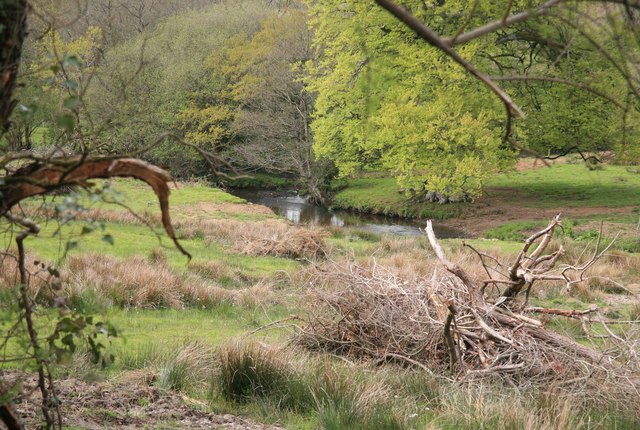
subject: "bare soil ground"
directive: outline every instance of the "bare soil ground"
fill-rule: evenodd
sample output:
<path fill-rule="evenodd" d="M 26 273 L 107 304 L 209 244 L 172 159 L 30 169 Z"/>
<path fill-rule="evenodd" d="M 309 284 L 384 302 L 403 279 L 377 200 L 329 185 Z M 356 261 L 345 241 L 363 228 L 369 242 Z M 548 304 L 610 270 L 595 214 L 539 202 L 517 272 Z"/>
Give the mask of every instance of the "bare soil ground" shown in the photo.
<path fill-rule="evenodd" d="M 160 389 L 148 384 L 154 379 L 131 375 L 133 377 L 123 377 L 114 382 L 97 382 L 91 383 L 73 378 L 61 380 L 56 383 L 57 393 L 62 403 L 61 409 L 65 428 L 94 430 L 111 429 L 216 429 L 239 430 L 278 430 L 282 427 L 259 424 L 231 414 L 217 415 L 204 411 L 204 403 L 173 392 Z M 16 373 L 4 375 L 5 380 L 10 383 L 20 378 L 23 382 L 22 393 L 15 405 L 24 420 L 26 428 L 33 429 L 41 425 L 40 396 L 35 376 Z"/>
<path fill-rule="evenodd" d="M 509 221 L 534 220 L 542 220 L 547 221 L 557 214 L 557 208 L 530 208 L 530 195 L 510 188 L 491 188 L 486 191 L 485 195 L 472 204 L 465 207 L 460 217 L 441 221 L 439 223 L 462 231 L 473 237 L 479 236 L 489 229 L 497 227 Z M 623 215 L 632 213 L 634 206 L 627 207 L 577 207 L 563 208 L 562 215 L 567 218 L 582 218 L 595 215 Z M 543 168 L 547 167 L 542 161 L 535 158 L 524 158 L 519 160 L 516 166 L 516 171 L 524 171 Z M 566 163 L 566 157 L 562 157 L 556 160 L 548 161 L 549 165 Z M 610 154 L 599 154 L 599 158 L 606 159 Z"/>
<path fill-rule="evenodd" d="M 526 207 L 524 195 L 520 196 L 511 189 L 507 190 L 501 189 L 491 189 L 491 194 L 483 197 L 473 204 L 466 207 L 460 217 L 439 221 L 437 223 L 461 230 L 472 237 L 481 236 L 486 230 L 497 227 L 509 221 L 534 220 L 542 220 L 547 221 L 557 215 L 558 210 L 554 208 L 538 208 Z M 563 208 L 562 215 L 566 218 L 582 218 L 595 215 L 620 215 L 631 214 L 634 206 L 613 208 L 609 207 L 579 207 Z"/>

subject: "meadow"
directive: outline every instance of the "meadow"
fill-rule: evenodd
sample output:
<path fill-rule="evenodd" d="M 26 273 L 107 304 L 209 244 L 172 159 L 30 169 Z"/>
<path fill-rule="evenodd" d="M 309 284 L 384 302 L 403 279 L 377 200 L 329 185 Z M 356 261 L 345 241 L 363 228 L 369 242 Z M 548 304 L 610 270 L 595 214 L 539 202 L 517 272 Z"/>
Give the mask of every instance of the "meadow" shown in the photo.
<path fill-rule="evenodd" d="M 171 213 L 182 245 L 194 256 L 191 262 L 178 252 L 159 227 L 159 211 L 153 194 L 143 186 L 129 181 L 99 182 L 99 192 L 34 201 L 22 209 L 44 223 L 40 236 L 27 240 L 30 268 L 45 260 L 59 268 L 63 295 L 74 312 L 88 313 L 115 326 L 118 335 L 107 340 L 107 350 L 116 360 L 104 369 L 92 364 L 87 351 L 82 348 L 55 369 L 60 378 L 119 385 L 123 381 L 182 395 L 182 403 L 202 411 L 248 416 L 252 421 L 296 429 L 510 428 L 515 429 L 638 428 L 638 412 L 615 393 L 605 402 L 591 391 L 573 393 L 563 388 L 561 379 L 555 385 L 516 384 L 495 378 L 465 381 L 417 365 L 323 350 L 320 339 L 301 338 L 310 316 L 323 310 L 322 293 L 339 292 L 357 275 L 372 280 L 416 285 L 443 277 L 444 272 L 425 238 L 401 238 L 335 228 L 323 229 L 291 225 L 268 210 L 202 184 L 180 184 L 171 194 Z M 582 166 L 566 165 L 548 170 L 515 173 L 495 178 L 488 192 L 510 187 L 530 196 L 530 208 L 563 207 L 625 207 L 634 205 L 638 174 L 614 165 L 593 173 Z M 603 310 L 617 336 L 636 338 L 635 326 L 625 322 L 640 320 L 639 255 L 620 248 L 610 250 L 592 270 L 593 276 L 569 291 L 557 284 L 543 282 L 532 294 L 531 305 L 583 310 L 594 304 Z M 504 222 L 465 242 L 497 259 L 510 260 L 520 250 L 523 237 L 549 220 L 533 219 Z M 594 246 L 593 223 L 608 218 L 606 213 L 590 214 L 566 222 L 566 229 L 555 240 L 566 248 L 566 258 L 580 260 L 586 248 Z M 39 326 L 42 334 L 50 330 L 59 312 L 48 306 L 47 286 L 51 279 L 43 272 L 32 277 L 31 287 L 40 292 Z M 606 342 L 586 335 L 580 321 L 548 315 L 544 325 L 585 345 Z M 458 238 L 440 241 L 451 258 L 479 277 L 483 269 L 475 256 Z M 104 409 L 72 407 L 71 423 L 105 420 Z M 370 185 L 389 196 L 399 194 L 384 178 L 357 181 L 351 191 Z M 15 286 L 15 265 L 5 258 L 1 283 Z M 128 422 L 130 411 L 114 406 L 105 422 Z M 630 239 L 635 211 L 611 218 L 626 228 Z M 574 182 L 574 194 L 564 194 L 567 179 L 579 174 L 585 178 Z M 152 414 L 152 404 L 144 404 L 136 417 Z M 19 340 L 5 348 L 5 355 L 20 350 Z M 13 311 L 4 301 L 2 322 Z M 21 368 L 19 363 L 4 364 L 11 372 Z M 179 420 L 164 424 L 169 428 L 179 428 Z"/>

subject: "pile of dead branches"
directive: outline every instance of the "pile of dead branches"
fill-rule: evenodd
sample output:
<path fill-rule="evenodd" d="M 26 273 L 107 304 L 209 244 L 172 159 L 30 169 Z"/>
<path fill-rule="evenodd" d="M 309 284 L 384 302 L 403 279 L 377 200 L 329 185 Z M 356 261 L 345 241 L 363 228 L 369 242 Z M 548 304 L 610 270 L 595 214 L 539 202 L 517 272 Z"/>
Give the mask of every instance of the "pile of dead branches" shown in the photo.
<path fill-rule="evenodd" d="M 608 250 L 596 243 L 596 251 L 579 265 L 560 264 L 562 248 L 546 255 L 554 230 L 562 225 L 558 215 L 546 228 L 528 238 L 514 262 L 505 264 L 472 248 L 481 261 L 487 278 L 474 279 L 461 267 L 449 261 L 436 239 L 430 224 L 426 227 L 430 243 L 446 272 L 435 273 L 431 278 L 409 282 L 376 265 L 367 268 L 353 264 L 317 269 L 315 285 L 306 300 L 308 312 L 305 325 L 300 330 L 298 342 L 310 349 L 325 351 L 351 359 L 366 359 L 376 363 L 397 362 L 464 380 L 486 375 L 504 377 L 515 383 L 551 383 L 571 386 L 571 390 L 608 387 L 601 396 L 610 396 L 614 390 L 621 399 L 640 392 L 638 346 L 615 332 L 596 306 L 583 310 L 551 309 L 527 306 L 529 295 L 538 281 L 560 281 L 568 288 L 586 278 L 586 272 Z M 536 313 L 580 320 L 590 347 L 546 328 Z"/>
<path fill-rule="evenodd" d="M 327 246 L 324 240 L 328 234 L 327 232 L 319 229 L 292 227 L 287 226 L 283 231 L 274 232 L 270 237 L 253 237 L 243 235 L 244 242 L 236 247 L 243 253 L 248 255 L 263 256 L 271 256 L 298 259 L 312 259 L 321 258 L 325 256 L 327 252 Z"/>

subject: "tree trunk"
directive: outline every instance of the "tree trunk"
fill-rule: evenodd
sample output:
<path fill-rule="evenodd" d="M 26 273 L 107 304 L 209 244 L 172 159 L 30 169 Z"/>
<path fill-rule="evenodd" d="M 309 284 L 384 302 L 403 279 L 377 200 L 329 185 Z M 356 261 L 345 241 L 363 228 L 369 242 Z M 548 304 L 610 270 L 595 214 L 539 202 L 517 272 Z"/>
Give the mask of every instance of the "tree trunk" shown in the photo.
<path fill-rule="evenodd" d="M 23 43 L 26 35 L 26 20 L 28 5 L 26 0 L 0 0 L 0 127 L 0 135 L 7 131 L 10 125 L 10 116 L 16 104 L 13 95 L 16 85 Z"/>

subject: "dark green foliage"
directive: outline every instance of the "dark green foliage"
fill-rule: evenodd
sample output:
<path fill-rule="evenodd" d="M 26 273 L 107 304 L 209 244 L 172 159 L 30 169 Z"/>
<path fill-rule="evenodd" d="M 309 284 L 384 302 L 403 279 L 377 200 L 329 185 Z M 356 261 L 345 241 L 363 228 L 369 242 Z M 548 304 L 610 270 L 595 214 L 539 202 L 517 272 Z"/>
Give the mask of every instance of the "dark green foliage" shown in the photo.
<path fill-rule="evenodd" d="M 295 181 L 289 177 L 259 172 L 261 173 L 251 173 L 247 174 L 247 177 L 241 177 L 237 179 L 221 179 L 220 183 L 226 187 L 235 188 L 260 189 L 273 190 L 288 189 L 295 188 Z"/>

